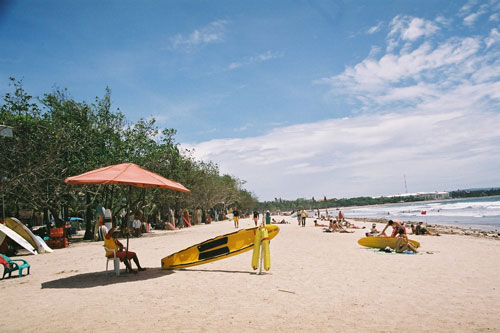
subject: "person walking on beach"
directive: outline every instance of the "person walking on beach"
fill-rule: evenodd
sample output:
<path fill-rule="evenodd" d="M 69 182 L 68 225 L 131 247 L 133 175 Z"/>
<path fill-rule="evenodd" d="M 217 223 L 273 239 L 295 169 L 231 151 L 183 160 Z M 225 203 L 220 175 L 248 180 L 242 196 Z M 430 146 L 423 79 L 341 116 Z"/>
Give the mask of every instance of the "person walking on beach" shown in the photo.
<path fill-rule="evenodd" d="M 302 208 L 300 215 L 301 217 L 302 227 L 305 227 L 306 220 L 307 216 L 307 212 L 303 209 Z"/>
<path fill-rule="evenodd" d="M 257 226 L 259 217 L 259 212 L 256 210 L 254 210 L 253 213 L 253 218 L 255 225 L 256 226 Z"/>
<path fill-rule="evenodd" d="M 235 228 L 239 228 L 239 212 L 236 206 L 233 210 L 233 219 L 235 227 Z"/>
<path fill-rule="evenodd" d="M 389 220 L 385 227 L 384 228 L 378 236 L 382 236 L 387 237 L 387 235 L 385 233 L 386 229 L 390 226 L 393 228 L 392 233 L 390 237 L 396 237 L 398 234 L 399 230 L 403 230 L 403 231 L 406 236 L 406 228 L 402 225 L 402 221 L 398 220 Z"/>
<path fill-rule="evenodd" d="M 268 209 L 265 215 L 266 220 L 266 224 L 270 224 L 271 222 L 271 215 L 269 210 Z"/>

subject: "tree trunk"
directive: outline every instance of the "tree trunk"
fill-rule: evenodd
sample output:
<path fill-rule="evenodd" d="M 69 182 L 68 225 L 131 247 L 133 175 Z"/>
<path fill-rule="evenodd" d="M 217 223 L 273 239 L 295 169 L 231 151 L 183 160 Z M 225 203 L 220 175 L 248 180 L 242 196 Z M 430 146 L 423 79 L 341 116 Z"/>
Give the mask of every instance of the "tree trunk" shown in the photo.
<path fill-rule="evenodd" d="M 93 215 L 91 205 L 91 198 L 90 193 L 87 192 L 86 195 L 86 227 L 84 236 L 84 240 L 93 240 L 92 223 Z"/>

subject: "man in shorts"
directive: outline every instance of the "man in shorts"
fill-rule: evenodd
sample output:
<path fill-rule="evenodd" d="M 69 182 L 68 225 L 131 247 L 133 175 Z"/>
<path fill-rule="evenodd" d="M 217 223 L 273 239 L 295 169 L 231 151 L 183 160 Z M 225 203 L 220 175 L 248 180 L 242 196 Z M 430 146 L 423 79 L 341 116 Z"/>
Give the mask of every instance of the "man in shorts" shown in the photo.
<path fill-rule="evenodd" d="M 387 237 L 385 233 L 385 231 L 390 225 L 392 228 L 392 233 L 390 237 L 395 237 L 398 235 L 399 231 L 399 230 L 403 230 L 403 231 L 406 236 L 406 228 L 403 226 L 402 221 L 398 220 L 389 220 L 388 222 L 382 231 L 379 235 L 379 236 L 383 236 Z"/>
<path fill-rule="evenodd" d="M 113 258 L 113 252 L 107 250 L 115 250 L 117 256 L 126 266 L 128 271 L 133 273 L 137 273 L 137 271 L 132 269 L 131 265 L 130 260 L 133 260 L 137 267 L 139 271 L 143 271 L 147 269 L 142 267 L 141 267 L 137 256 L 135 252 L 130 251 L 126 251 L 120 241 L 118 240 L 119 230 L 117 227 L 112 227 L 106 235 L 104 239 L 104 245 L 106 249 L 106 257 Z"/>

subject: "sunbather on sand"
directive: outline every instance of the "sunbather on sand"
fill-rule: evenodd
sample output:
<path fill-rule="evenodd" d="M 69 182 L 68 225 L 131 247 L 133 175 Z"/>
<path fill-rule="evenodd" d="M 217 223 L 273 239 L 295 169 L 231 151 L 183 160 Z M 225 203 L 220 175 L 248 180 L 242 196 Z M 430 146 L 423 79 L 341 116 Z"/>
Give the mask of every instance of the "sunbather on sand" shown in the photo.
<path fill-rule="evenodd" d="M 374 223 L 373 222 L 371 230 L 365 234 L 367 237 L 371 237 L 376 236 L 376 235 L 378 232 L 377 227 L 376 229 L 376 224 Z"/>
<path fill-rule="evenodd" d="M 416 227 L 414 231 L 414 234 L 419 235 L 426 235 L 435 236 L 439 236 L 439 234 L 438 233 L 434 233 L 432 232 L 424 226 L 423 227 L 423 222 L 418 222 L 418 224 Z"/>
<path fill-rule="evenodd" d="M 409 250 L 415 253 L 417 253 L 417 251 L 415 247 L 410 243 L 404 230 L 400 229 L 398 233 L 398 234 L 395 246 L 395 252 L 397 253 L 401 253 L 407 250 Z"/>
<path fill-rule="evenodd" d="M 314 226 L 317 227 L 328 227 L 328 225 L 322 224 L 318 224 L 317 220 L 314 220 Z"/>
<path fill-rule="evenodd" d="M 343 228 L 340 223 L 339 221 L 335 221 L 331 219 L 330 222 L 330 228 L 332 231 L 332 232 L 347 233 L 352 233 L 355 231 L 349 231 Z"/>

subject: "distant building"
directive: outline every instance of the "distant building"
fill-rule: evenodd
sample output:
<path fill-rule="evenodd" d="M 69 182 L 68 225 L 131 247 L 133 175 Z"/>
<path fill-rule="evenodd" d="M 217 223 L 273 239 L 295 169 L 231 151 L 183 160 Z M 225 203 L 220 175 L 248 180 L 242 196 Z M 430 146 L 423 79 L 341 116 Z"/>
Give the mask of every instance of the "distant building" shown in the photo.
<path fill-rule="evenodd" d="M 412 196 L 417 198 L 421 198 L 425 200 L 439 200 L 446 199 L 450 198 L 449 192 L 439 192 L 435 191 L 437 192 L 423 192 L 411 193 L 399 194 L 395 195 L 383 196 L 388 198 L 395 197 L 408 197 Z M 376 198 L 380 198 L 380 196 L 378 197 L 373 197 Z"/>

